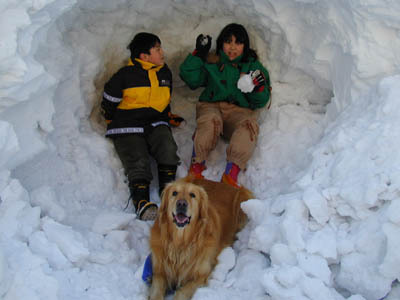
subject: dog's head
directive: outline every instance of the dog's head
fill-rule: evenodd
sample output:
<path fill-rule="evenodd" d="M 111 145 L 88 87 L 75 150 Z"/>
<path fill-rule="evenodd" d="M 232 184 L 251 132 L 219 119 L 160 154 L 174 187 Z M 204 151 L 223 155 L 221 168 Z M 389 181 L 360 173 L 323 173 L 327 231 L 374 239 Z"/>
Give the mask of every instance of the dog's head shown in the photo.
<path fill-rule="evenodd" d="M 160 217 L 167 217 L 169 221 L 175 224 L 179 228 L 184 228 L 198 221 L 196 220 L 207 218 L 208 210 L 208 198 L 207 194 L 203 188 L 192 183 L 182 180 L 178 180 L 167 185 L 163 192 L 161 205 L 159 211 Z"/>

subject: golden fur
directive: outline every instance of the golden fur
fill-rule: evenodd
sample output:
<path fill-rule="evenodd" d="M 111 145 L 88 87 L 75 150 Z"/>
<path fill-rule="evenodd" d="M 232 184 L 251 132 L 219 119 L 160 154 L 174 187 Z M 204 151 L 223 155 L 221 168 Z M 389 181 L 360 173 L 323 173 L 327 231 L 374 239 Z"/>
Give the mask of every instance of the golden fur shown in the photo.
<path fill-rule="evenodd" d="M 153 276 L 149 300 L 163 299 L 167 289 L 176 289 L 174 300 L 190 299 L 198 287 L 206 284 L 209 276 L 217 262 L 217 257 L 223 249 L 233 243 L 237 232 L 243 228 L 247 221 L 247 217 L 240 207 L 240 203 L 253 197 L 250 191 L 244 188 L 238 189 L 226 184 L 202 179 L 184 178 L 167 185 L 163 193 L 158 216 L 151 230 L 150 239 L 150 245 L 152 254 Z M 185 210 L 185 214 L 179 212 Z"/>

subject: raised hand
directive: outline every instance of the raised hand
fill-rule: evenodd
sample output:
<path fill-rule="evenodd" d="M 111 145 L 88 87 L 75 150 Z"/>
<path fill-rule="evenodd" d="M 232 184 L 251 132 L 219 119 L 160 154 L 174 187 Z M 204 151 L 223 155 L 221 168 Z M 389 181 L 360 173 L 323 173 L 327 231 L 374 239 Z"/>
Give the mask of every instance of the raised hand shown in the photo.
<path fill-rule="evenodd" d="M 211 47 L 212 39 L 212 37 L 208 35 L 206 36 L 202 34 L 201 34 L 197 37 L 196 42 L 196 48 L 195 55 L 205 60 L 206 57 Z"/>

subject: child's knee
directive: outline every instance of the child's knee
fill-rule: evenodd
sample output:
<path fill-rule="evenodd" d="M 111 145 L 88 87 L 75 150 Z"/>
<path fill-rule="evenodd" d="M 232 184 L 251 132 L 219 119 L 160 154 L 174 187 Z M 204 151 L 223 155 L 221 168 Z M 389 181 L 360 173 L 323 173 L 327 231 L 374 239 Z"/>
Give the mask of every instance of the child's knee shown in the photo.
<path fill-rule="evenodd" d="M 215 115 L 216 116 L 211 116 L 202 120 L 198 121 L 196 131 L 196 136 L 199 132 L 202 136 L 207 136 L 212 137 L 212 140 L 214 140 L 220 136 L 223 130 L 223 122 L 221 118 L 219 116 Z"/>

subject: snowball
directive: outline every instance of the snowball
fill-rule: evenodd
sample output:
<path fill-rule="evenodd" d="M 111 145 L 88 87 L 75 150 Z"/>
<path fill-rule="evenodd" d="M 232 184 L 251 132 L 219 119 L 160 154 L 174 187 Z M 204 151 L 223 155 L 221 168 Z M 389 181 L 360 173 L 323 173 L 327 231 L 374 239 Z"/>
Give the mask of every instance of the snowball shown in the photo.
<path fill-rule="evenodd" d="M 244 93 L 248 93 L 252 92 L 255 86 L 253 82 L 253 80 L 250 74 L 246 74 L 241 76 L 237 83 L 237 88 L 243 92 Z"/>

